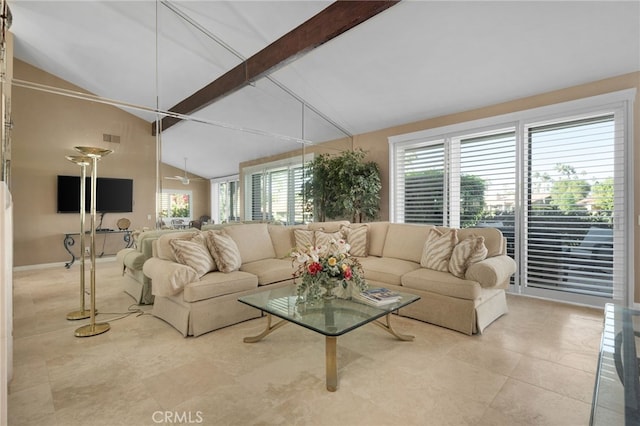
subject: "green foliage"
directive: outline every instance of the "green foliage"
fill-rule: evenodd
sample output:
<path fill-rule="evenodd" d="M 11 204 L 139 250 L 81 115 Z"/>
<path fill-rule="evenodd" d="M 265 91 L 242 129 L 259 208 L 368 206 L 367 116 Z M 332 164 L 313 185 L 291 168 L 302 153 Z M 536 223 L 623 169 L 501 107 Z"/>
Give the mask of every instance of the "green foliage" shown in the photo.
<path fill-rule="evenodd" d="M 185 194 L 171 194 L 170 199 L 171 217 L 176 217 L 180 218 L 189 217 L 190 213 L 189 196 Z"/>
<path fill-rule="evenodd" d="M 443 224 L 444 175 L 442 170 L 428 170 L 408 174 L 405 179 L 405 221 L 414 223 Z M 485 180 L 477 176 L 471 175 L 461 175 L 460 202 L 460 215 L 462 227 L 475 224 L 482 216 L 485 204 L 484 198 L 487 184 Z M 425 190 L 430 196 L 425 196 Z"/>
<path fill-rule="evenodd" d="M 613 178 L 608 178 L 601 182 L 597 182 L 593 185 L 592 190 L 592 194 L 594 201 L 594 209 L 605 213 L 613 211 L 614 205 L 614 197 Z"/>
<path fill-rule="evenodd" d="M 477 176 L 469 175 L 461 175 L 461 213 L 460 211 L 461 226 L 463 227 L 475 225 L 482 215 L 485 205 L 484 197 L 487 184 L 485 180 Z"/>
<path fill-rule="evenodd" d="M 584 179 L 565 179 L 554 182 L 551 191 L 551 205 L 556 207 L 563 212 L 570 212 L 582 209 L 585 209 L 577 203 L 587 197 L 590 190 L 590 185 Z"/>
<path fill-rule="evenodd" d="M 315 213 L 315 220 L 324 222 L 328 218 L 333 219 L 346 218 L 354 222 L 360 222 L 366 219 L 373 219 L 378 215 L 381 185 L 379 166 L 374 162 L 364 162 L 365 152 L 361 149 L 353 151 L 344 151 L 340 155 L 332 156 L 325 154 L 318 155 L 308 166 L 310 178 L 304 185 L 304 198 L 313 202 L 313 209 Z"/>
<path fill-rule="evenodd" d="M 566 177 L 554 182 L 551 188 L 551 205 L 566 213 L 585 209 L 577 203 L 586 198 L 592 188 L 586 180 L 578 178 L 575 168 L 573 166 L 562 164 L 556 164 L 556 170 Z"/>

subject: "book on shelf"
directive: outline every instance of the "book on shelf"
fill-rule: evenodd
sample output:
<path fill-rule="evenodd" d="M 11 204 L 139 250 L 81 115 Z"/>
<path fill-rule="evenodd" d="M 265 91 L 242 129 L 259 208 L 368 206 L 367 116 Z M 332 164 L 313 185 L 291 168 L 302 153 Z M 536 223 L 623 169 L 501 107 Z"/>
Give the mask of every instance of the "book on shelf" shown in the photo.
<path fill-rule="evenodd" d="M 369 289 L 360 293 L 356 295 L 356 299 L 363 302 L 373 306 L 381 306 L 389 304 L 395 303 L 401 300 L 400 294 L 385 288 L 375 288 L 373 289 Z"/>

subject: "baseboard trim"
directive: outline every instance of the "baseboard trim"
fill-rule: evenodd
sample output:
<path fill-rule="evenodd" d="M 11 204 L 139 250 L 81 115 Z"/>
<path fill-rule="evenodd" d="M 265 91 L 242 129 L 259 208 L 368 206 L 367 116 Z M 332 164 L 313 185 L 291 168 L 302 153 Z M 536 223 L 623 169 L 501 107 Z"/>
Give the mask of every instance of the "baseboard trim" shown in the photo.
<path fill-rule="evenodd" d="M 60 267 L 64 268 L 67 262 L 56 262 L 52 263 L 29 265 L 17 266 L 13 267 L 13 272 L 46 269 Z M 117 258 L 114 256 L 104 256 L 96 259 L 96 263 L 101 263 L 114 262 Z M 80 264 L 77 260 L 71 267 L 70 269 L 74 268 Z M 85 263 L 85 266 L 90 266 L 90 261 Z"/>

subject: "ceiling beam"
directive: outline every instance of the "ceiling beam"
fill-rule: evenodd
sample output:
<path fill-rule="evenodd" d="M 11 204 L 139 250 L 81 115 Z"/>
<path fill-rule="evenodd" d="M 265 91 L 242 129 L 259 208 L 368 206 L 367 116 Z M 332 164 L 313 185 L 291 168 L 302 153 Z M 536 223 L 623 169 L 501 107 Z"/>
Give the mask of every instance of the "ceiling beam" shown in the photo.
<path fill-rule="evenodd" d="M 294 60 L 298 57 L 338 36 L 399 2 L 399 0 L 371 1 L 354 1 L 346 0 L 333 3 L 322 11 L 241 63 L 204 87 L 172 107 L 169 111 L 181 114 L 190 114 L 247 85 L 264 75 Z M 161 129 L 165 130 L 181 121 L 178 117 L 166 116 L 161 121 Z M 156 134 L 156 121 L 152 125 L 152 134 Z"/>

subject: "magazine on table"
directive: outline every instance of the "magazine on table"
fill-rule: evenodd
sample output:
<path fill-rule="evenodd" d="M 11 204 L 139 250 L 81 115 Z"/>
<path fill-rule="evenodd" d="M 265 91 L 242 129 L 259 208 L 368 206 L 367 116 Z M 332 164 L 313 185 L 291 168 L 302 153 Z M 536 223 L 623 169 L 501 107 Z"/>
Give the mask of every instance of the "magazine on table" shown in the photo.
<path fill-rule="evenodd" d="M 380 306 L 395 303 L 401 300 L 400 294 L 385 288 L 373 288 L 362 292 L 356 295 L 356 299 L 365 303 L 375 306 Z"/>

